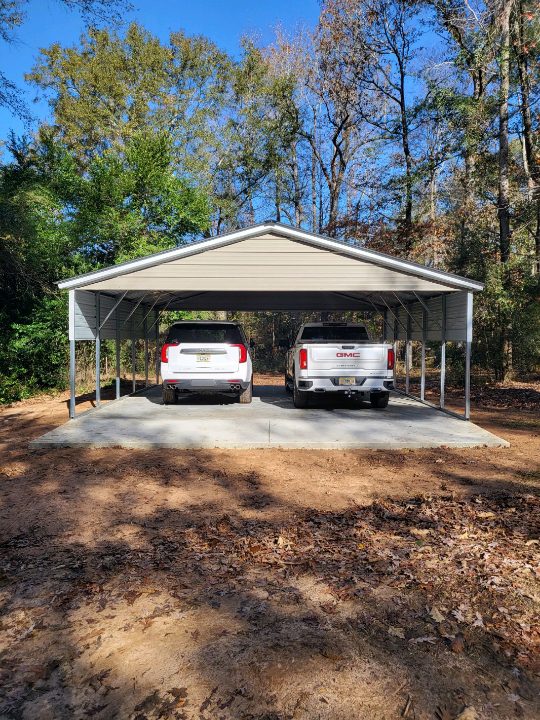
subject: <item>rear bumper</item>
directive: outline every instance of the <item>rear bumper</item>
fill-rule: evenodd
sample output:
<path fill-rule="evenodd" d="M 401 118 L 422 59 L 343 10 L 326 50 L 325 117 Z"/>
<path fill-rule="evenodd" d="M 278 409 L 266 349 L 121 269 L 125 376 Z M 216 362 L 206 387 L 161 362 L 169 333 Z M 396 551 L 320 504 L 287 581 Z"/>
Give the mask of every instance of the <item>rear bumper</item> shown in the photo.
<path fill-rule="evenodd" d="M 236 393 L 249 387 L 249 381 L 238 379 L 226 380 L 205 378 L 203 379 L 167 379 L 163 381 L 163 386 L 169 388 L 173 388 L 180 392 L 189 393 L 214 393 L 229 392 Z"/>
<path fill-rule="evenodd" d="M 393 378 L 383 377 L 371 377 L 355 377 L 355 385 L 339 385 L 339 377 L 320 377 L 298 378 L 297 382 L 297 386 L 299 390 L 317 393 L 333 393 L 349 395 L 368 395 L 372 393 L 388 392 L 394 389 L 394 382 Z"/>

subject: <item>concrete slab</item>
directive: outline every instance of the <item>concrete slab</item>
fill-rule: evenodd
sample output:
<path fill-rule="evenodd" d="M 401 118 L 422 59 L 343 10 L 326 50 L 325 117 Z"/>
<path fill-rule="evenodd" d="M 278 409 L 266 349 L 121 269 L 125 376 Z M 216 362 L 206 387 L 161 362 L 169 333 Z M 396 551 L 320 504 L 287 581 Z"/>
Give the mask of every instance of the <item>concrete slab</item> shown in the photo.
<path fill-rule="evenodd" d="M 343 403 L 325 403 L 324 407 L 296 410 L 289 397 L 281 387 L 263 386 L 256 389 L 251 405 L 240 405 L 222 397 L 187 397 L 175 405 L 161 405 L 161 390 L 157 388 L 107 404 L 53 430 L 30 443 L 31 448 L 55 447 L 216 448 L 262 448 L 269 447 L 322 449 L 361 448 L 388 449 L 445 447 L 508 446 L 508 442 L 471 423 L 447 415 L 408 398 L 393 395 L 387 410 L 375 410 L 368 404 L 352 408 Z"/>

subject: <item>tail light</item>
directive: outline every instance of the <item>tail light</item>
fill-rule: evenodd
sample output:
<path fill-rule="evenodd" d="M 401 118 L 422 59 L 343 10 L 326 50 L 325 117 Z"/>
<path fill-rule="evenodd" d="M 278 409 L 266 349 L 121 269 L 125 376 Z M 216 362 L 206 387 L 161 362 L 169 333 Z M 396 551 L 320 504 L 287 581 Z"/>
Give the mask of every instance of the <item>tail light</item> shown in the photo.
<path fill-rule="evenodd" d="M 246 362 L 247 362 L 247 347 L 243 344 L 234 344 L 230 347 L 235 347 L 239 349 L 239 363 L 242 364 Z"/>
<path fill-rule="evenodd" d="M 304 348 L 299 350 L 299 366 L 301 370 L 307 370 L 308 366 L 308 356 L 307 349 Z"/>
<path fill-rule="evenodd" d="M 174 347 L 178 345 L 178 343 L 167 343 L 162 346 L 161 353 L 161 362 L 164 363 L 168 363 L 169 358 L 168 357 L 168 351 L 170 347 Z"/>
<path fill-rule="evenodd" d="M 395 365 L 395 354 L 394 349 L 390 348 L 389 350 L 388 348 L 387 363 L 387 369 L 389 370 L 393 370 Z"/>

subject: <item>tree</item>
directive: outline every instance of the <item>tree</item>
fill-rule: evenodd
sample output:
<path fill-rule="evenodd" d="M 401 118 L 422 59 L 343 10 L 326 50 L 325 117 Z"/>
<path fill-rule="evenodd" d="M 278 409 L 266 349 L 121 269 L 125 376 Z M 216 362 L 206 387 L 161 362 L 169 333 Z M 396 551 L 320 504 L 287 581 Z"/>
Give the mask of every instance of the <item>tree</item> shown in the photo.
<path fill-rule="evenodd" d="M 73 214 L 73 231 L 85 256 L 91 258 L 93 264 L 109 264 L 167 249 L 184 242 L 187 236 L 204 232 L 209 226 L 209 207 L 206 195 L 178 176 L 174 169 L 171 139 L 166 134 L 147 132 L 134 135 L 126 144 L 122 152 L 112 149 L 93 159 L 81 180 L 79 194 Z"/>
<path fill-rule="evenodd" d="M 74 153 L 82 167 L 108 149 L 120 150 L 132 136 L 148 127 L 164 130 L 167 121 L 159 116 L 157 109 L 164 101 L 168 90 L 167 64 L 171 57 L 170 49 L 162 46 L 158 39 L 135 24 L 131 24 L 123 39 L 106 29 L 90 28 L 87 35 L 81 38 L 81 48 L 62 48 L 58 43 L 41 51 L 41 58 L 26 78 L 47 93 L 54 116 L 54 124 L 59 138 Z"/>
<path fill-rule="evenodd" d="M 335 53 L 339 53 L 340 76 L 357 88 L 356 93 L 359 100 L 358 113 L 365 123 L 378 131 L 381 141 L 396 143 L 399 147 L 404 169 L 404 181 L 397 186 L 404 191 L 400 229 L 403 251 L 409 256 L 413 248 L 413 203 L 415 164 L 412 147 L 411 122 L 415 110 L 411 107 L 411 65 L 419 35 L 417 28 L 420 3 L 401 0 L 326 0 L 321 15 L 321 27 Z M 390 180 L 391 185 L 397 181 L 395 177 Z M 366 97 L 372 99 L 366 103 Z"/>
<path fill-rule="evenodd" d="M 78 10 L 87 22 L 107 21 L 112 22 L 118 22 L 121 17 L 120 9 L 128 10 L 132 5 L 121 0 L 57 0 L 70 10 Z M 22 25 L 27 15 L 26 7 L 29 0 L 0 0 L 0 40 L 9 43 L 14 41 L 16 28 Z M 6 77 L 4 73 L 0 72 L 0 105 L 8 108 L 16 115 L 29 121 L 30 115 L 28 109 L 20 98 L 19 91 L 16 85 Z"/>
<path fill-rule="evenodd" d="M 534 209 L 534 254 L 533 267 L 536 274 L 540 276 L 540 162 L 538 113 L 533 113 L 534 104 L 539 100 L 538 68 L 540 67 L 540 20 L 533 3 L 519 0 L 514 14 L 513 33 L 512 38 L 518 72 L 523 141 L 523 165 L 529 191 L 529 199 Z"/>
<path fill-rule="evenodd" d="M 110 150 L 120 153 L 133 137 L 150 130 L 169 136 L 171 162 L 181 175 L 187 176 L 213 199 L 218 208 L 217 214 L 229 213 L 227 195 L 222 182 L 223 169 L 227 164 L 229 141 L 225 147 L 224 130 L 230 116 L 233 78 L 233 62 L 208 39 L 201 37 L 188 37 L 182 32 L 173 32 L 168 43 L 164 43 L 137 24 L 131 24 L 124 35 L 105 29 L 90 29 L 76 47 L 64 48 L 56 44 L 42 51 L 40 59 L 27 78 L 48 97 L 54 116 L 54 128 L 58 137 L 74 154 L 82 170 L 86 169 L 93 160 Z"/>

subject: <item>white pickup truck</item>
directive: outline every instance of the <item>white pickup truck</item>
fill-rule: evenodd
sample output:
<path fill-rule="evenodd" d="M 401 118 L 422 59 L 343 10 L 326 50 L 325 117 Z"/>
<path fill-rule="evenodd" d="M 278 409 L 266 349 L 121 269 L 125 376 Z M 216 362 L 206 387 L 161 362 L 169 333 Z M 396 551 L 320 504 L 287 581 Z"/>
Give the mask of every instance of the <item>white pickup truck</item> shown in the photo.
<path fill-rule="evenodd" d="M 394 387 L 394 369 L 395 359 L 393 345 L 371 342 L 365 325 L 351 323 L 320 322 L 305 324 L 300 328 L 294 344 L 287 354 L 285 377 L 286 388 L 292 392 L 295 408 L 306 408 L 310 399 L 322 394 L 340 394 L 359 400 L 369 400 L 374 408 L 384 408 L 388 405 L 389 393 Z"/>

